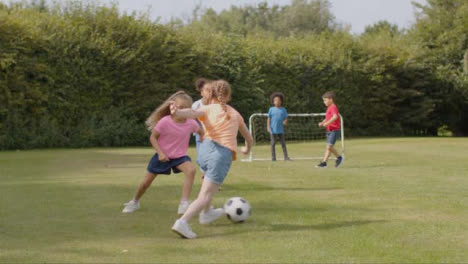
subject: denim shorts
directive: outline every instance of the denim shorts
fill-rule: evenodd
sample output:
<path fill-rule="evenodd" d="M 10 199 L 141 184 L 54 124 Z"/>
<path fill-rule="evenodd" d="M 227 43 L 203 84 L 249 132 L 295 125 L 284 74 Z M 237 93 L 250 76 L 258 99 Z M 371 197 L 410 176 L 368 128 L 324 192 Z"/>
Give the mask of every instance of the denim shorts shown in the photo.
<path fill-rule="evenodd" d="M 232 163 L 232 152 L 227 148 L 211 140 L 205 139 L 200 145 L 199 151 L 199 155 L 198 160 L 201 168 L 205 173 L 205 178 L 216 184 L 221 185 L 226 177 Z"/>
<path fill-rule="evenodd" d="M 179 158 L 173 159 L 169 159 L 169 161 L 165 162 L 160 161 L 157 152 L 152 158 L 149 163 L 147 169 L 150 173 L 157 174 L 164 174 L 168 175 L 171 174 L 171 168 L 174 173 L 178 173 L 182 172 L 176 167 L 188 161 L 190 162 L 191 160 L 189 156 L 183 156 Z"/>
<path fill-rule="evenodd" d="M 331 145 L 331 146 L 335 145 L 337 139 L 340 138 L 341 134 L 341 131 L 339 130 L 332 130 L 334 131 L 329 131 L 326 133 L 326 137 L 327 145 Z"/>

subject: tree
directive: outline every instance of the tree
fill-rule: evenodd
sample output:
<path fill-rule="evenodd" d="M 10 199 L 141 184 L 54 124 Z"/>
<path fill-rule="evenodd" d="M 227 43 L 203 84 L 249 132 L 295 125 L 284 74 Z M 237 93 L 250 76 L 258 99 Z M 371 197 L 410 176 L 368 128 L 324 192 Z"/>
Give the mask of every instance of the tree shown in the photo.
<path fill-rule="evenodd" d="M 363 34 L 374 34 L 378 33 L 383 32 L 390 34 L 390 36 L 395 36 L 401 34 L 401 32 L 396 24 L 391 24 L 390 22 L 386 21 L 380 21 L 370 26 L 366 26 Z"/>
<path fill-rule="evenodd" d="M 330 4 L 328 0 L 293 0 L 290 6 L 286 6 L 282 9 L 277 26 L 278 28 L 278 34 L 282 36 L 300 36 L 309 33 L 318 33 L 334 29 L 334 17 L 330 10 Z"/>
<path fill-rule="evenodd" d="M 421 43 L 420 48 L 419 59 L 425 64 L 430 66 L 431 70 L 438 80 L 440 86 L 435 91 L 433 96 L 438 103 L 436 107 L 441 125 L 447 125 L 453 131 L 455 135 L 468 135 L 468 83 L 463 69 L 464 65 L 464 56 L 468 47 L 468 6 L 468 2 L 464 0 L 428 0 L 426 4 L 413 3 L 418 8 L 417 19 L 414 29 L 410 32 L 414 38 L 416 43 Z"/>
<path fill-rule="evenodd" d="M 192 26 L 199 27 L 209 31 L 238 34 L 243 36 L 261 34 L 271 34 L 276 37 L 286 37 L 293 36 L 300 37 L 307 34 L 318 33 L 326 31 L 333 31 L 336 27 L 333 16 L 330 10 L 330 4 L 328 0 L 293 0 L 291 4 L 281 7 L 277 5 L 269 6 L 267 2 L 260 3 L 256 6 L 251 5 L 243 7 L 232 6 L 229 10 L 222 11 L 218 14 L 212 9 L 208 9 L 201 15 L 199 20 L 192 23 Z M 194 20 L 199 17 L 195 15 Z"/>

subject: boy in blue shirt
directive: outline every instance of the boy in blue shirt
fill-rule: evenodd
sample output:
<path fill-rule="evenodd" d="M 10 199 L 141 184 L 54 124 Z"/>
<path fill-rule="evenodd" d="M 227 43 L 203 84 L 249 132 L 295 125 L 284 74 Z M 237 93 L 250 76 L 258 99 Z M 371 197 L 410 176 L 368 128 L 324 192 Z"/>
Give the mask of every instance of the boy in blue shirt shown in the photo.
<path fill-rule="evenodd" d="M 267 125 L 267 130 L 270 135 L 271 145 L 272 161 L 276 161 L 276 153 L 275 146 L 277 138 L 279 138 L 283 151 L 285 161 L 289 161 L 290 159 L 288 155 L 284 137 L 284 125 L 287 125 L 287 120 L 288 114 L 285 108 L 282 107 L 284 99 L 284 95 L 279 92 L 274 92 L 270 97 L 270 101 L 274 106 L 270 107 L 268 114 Z"/>

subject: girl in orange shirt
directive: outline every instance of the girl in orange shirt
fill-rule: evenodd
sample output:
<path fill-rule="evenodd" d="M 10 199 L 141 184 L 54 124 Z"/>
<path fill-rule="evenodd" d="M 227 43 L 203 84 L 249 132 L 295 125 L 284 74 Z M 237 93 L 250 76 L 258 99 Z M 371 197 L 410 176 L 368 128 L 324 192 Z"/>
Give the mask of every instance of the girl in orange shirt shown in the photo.
<path fill-rule="evenodd" d="M 196 110 L 188 109 L 178 109 L 175 104 L 171 104 L 171 113 L 177 117 L 194 118 L 198 118 L 204 127 L 205 131 L 205 135 L 200 146 L 199 155 L 200 166 L 205 173 L 205 177 L 197 199 L 191 203 L 184 215 L 174 223 L 172 230 L 185 238 L 195 238 L 196 234 L 191 229 L 188 222 L 194 215 L 199 214 L 199 222 L 202 224 L 209 224 L 223 215 L 225 211 L 221 208 L 215 209 L 211 208 L 211 202 L 214 194 L 216 193 L 226 177 L 231 165 L 232 161 L 236 159 L 237 147 L 237 134 L 239 131 L 246 141 L 246 145 L 240 149 L 243 154 L 248 154 L 253 143 L 253 139 L 248 130 L 241 115 L 232 107 L 226 104 L 231 98 L 231 87 L 225 80 L 219 80 L 211 83 L 208 87 L 207 95 L 203 99 L 203 106 Z"/>

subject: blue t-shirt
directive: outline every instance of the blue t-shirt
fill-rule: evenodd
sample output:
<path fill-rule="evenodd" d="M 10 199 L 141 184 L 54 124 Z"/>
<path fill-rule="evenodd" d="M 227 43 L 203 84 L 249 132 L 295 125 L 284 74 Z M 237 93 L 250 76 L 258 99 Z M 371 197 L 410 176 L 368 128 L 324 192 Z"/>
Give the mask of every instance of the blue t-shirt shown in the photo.
<path fill-rule="evenodd" d="M 268 116 L 270 119 L 270 130 L 272 134 L 284 134 L 284 128 L 283 121 L 288 117 L 288 113 L 284 107 L 276 108 L 278 107 L 270 107 L 268 114 Z"/>

